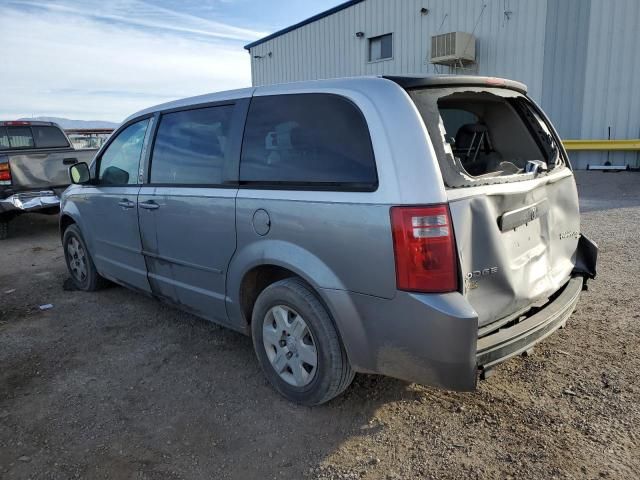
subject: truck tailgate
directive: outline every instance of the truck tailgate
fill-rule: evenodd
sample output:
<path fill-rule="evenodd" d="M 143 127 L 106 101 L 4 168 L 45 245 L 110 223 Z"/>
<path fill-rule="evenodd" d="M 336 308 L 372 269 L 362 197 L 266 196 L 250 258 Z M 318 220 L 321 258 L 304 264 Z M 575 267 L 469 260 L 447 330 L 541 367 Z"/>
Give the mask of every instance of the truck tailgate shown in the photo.
<path fill-rule="evenodd" d="M 44 152 L 40 151 L 31 153 L 27 152 L 13 153 L 6 154 L 11 169 L 12 185 L 14 190 L 24 190 L 42 188 L 61 187 L 69 184 L 68 170 L 71 165 L 78 162 L 90 162 L 97 150 L 69 150 Z"/>

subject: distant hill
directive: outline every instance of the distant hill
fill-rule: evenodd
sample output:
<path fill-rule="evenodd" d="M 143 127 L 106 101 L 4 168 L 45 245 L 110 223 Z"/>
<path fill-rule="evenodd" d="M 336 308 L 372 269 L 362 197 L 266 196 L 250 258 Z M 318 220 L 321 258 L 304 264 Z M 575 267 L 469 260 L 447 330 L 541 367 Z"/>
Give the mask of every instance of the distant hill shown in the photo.
<path fill-rule="evenodd" d="M 60 125 L 64 129 L 88 129 L 111 128 L 116 128 L 120 124 L 112 122 L 93 120 L 88 121 L 84 120 L 76 120 L 58 117 L 53 117 L 39 116 L 41 117 L 21 118 L 17 120 L 34 121 L 39 121 L 54 122 Z"/>

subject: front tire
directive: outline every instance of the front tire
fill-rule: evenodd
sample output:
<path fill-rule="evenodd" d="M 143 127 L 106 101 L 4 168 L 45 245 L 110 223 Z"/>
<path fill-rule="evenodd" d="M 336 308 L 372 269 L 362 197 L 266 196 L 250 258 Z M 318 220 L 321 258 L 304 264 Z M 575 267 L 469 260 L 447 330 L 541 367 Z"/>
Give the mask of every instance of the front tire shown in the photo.
<path fill-rule="evenodd" d="M 82 235 L 77 225 L 70 225 L 65 231 L 63 237 L 63 248 L 67 267 L 74 285 L 78 290 L 87 291 L 94 291 L 103 286 L 105 281 L 98 273 L 89 253 Z"/>
<path fill-rule="evenodd" d="M 351 384 L 354 374 L 341 341 L 329 313 L 311 289 L 302 280 L 295 278 L 287 278 L 269 286 L 259 295 L 252 312 L 252 338 L 258 360 L 266 377 L 276 390 L 289 400 L 296 403 L 309 406 L 322 404 L 339 395 Z"/>

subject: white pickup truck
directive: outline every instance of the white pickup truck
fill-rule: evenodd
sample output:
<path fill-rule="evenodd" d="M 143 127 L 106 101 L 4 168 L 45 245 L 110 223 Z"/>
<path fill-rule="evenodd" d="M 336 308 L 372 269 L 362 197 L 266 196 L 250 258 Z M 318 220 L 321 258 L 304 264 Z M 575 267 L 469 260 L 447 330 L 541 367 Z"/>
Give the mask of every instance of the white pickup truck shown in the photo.
<path fill-rule="evenodd" d="M 0 240 L 7 238 L 9 222 L 19 214 L 33 212 L 56 214 L 59 209 L 59 195 L 70 183 L 68 172 L 69 167 L 78 162 L 90 162 L 98 149 L 75 149 L 62 129 L 56 123 L 36 121 L 0 121 Z"/>

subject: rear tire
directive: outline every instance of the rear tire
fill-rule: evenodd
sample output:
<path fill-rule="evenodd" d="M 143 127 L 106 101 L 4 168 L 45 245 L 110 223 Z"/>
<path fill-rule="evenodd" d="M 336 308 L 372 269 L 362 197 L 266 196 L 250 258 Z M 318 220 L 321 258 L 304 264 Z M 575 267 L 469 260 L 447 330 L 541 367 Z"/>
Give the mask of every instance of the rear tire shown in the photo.
<path fill-rule="evenodd" d="M 287 278 L 268 286 L 258 297 L 253 309 L 252 318 L 252 335 L 254 347 L 258 360 L 266 377 L 275 389 L 288 400 L 300 404 L 310 406 L 322 404 L 341 394 L 351 383 L 355 374 L 350 365 L 344 348 L 329 313 L 311 289 L 302 280 L 295 278 Z"/>
<path fill-rule="evenodd" d="M 9 234 L 9 221 L 4 220 L 0 220 L 0 240 L 4 240 L 8 238 Z"/>
<path fill-rule="evenodd" d="M 107 281 L 99 275 L 93 262 L 79 228 L 75 224 L 67 227 L 63 236 L 63 248 L 66 262 L 69 273 L 74 285 L 78 290 L 87 291 L 95 291 L 102 287 Z"/>

